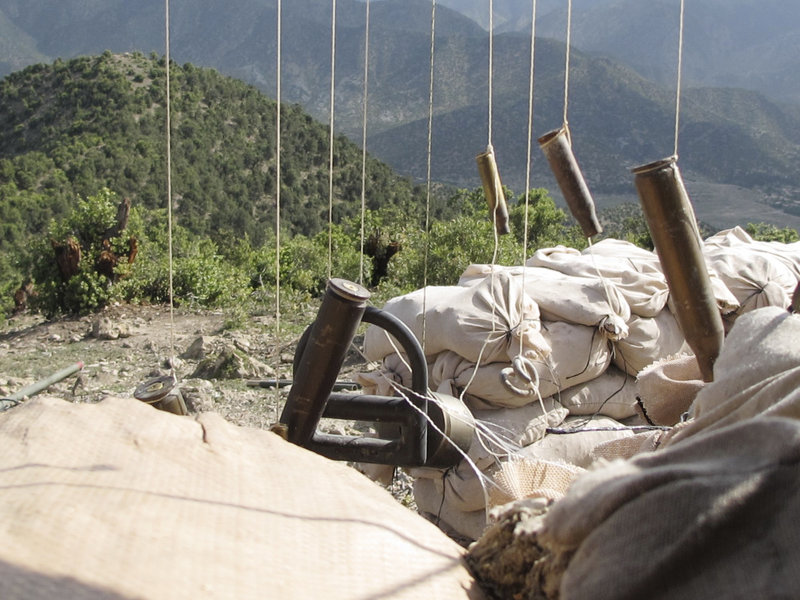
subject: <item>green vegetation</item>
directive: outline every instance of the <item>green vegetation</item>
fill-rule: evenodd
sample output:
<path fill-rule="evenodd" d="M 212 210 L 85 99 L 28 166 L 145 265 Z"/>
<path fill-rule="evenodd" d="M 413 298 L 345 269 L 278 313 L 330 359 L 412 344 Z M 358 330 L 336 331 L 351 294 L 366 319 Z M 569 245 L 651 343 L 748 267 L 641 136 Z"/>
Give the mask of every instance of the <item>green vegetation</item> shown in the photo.
<path fill-rule="evenodd" d="M 512 235 L 495 236 L 482 190 L 436 188 L 426 232 L 423 191 L 370 157 L 366 164 L 366 211 L 361 215 L 361 150 L 342 137 L 334 141 L 333 205 L 328 205 L 328 131 L 295 106 L 282 106 L 280 258 L 276 232 L 276 164 L 275 105 L 254 88 L 192 65 L 171 65 L 172 177 L 172 271 L 166 200 L 165 60 L 138 54 L 107 54 L 34 66 L 0 80 L 0 314 L 12 313 L 14 292 L 23 285 L 29 305 L 47 315 L 89 312 L 115 301 L 161 303 L 173 296 L 177 304 L 231 308 L 230 327 L 242 322 L 245 311 L 274 307 L 276 281 L 281 280 L 282 313 L 321 294 L 329 275 L 363 282 L 376 291 L 375 302 L 426 285 L 453 284 L 470 263 L 519 264 L 537 248 L 561 244 L 581 248 L 587 243 L 572 220 L 541 188 L 519 197 L 506 188 Z M 646 247 L 652 245 L 638 205 L 625 205 L 603 215 L 606 233 Z M 797 240 L 797 232 L 758 224 L 748 228 L 759 239 Z"/>

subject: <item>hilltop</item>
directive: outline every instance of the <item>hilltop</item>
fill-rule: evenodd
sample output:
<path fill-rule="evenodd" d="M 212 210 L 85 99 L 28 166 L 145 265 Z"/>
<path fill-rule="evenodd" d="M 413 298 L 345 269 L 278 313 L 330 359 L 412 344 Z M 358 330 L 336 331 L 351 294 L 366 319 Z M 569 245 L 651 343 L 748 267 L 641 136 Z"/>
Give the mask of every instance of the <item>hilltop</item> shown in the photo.
<path fill-rule="evenodd" d="M 144 209 L 164 208 L 166 195 L 166 70 L 163 58 L 136 53 L 106 54 L 32 66 L 0 80 L 0 219 L 3 229 L 0 250 L 26 241 L 28 235 L 41 233 L 51 218 L 63 216 L 77 196 L 85 197 L 106 186 Z M 223 75 L 212 69 L 172 64 L 171 69 L 172 171 L 173 204 L 177 220 L 195 234 L 219 239 L 232 233 L 261 244 L 274 229 L 276 200 L 276 104 L 252 86 Z M 288 233 L 314 234 L 328 221 L 328 129 L 295 105 L 281 106 L 282 224 Z M 334 209 L 337 220 L 359 212 L 361 188 L 361 150 L 339 135 L 334 142 Z M 366 194 L 368 206 L 409 205 L 416 192 L 410 180 L 397 176 L 385 165 L 371 158 L 367 162 Z"/>
<path fill-rule="evenodd" d="M 705 60 L 695 41 L 687 40 L 687 79 L 682 104 L 680 165 L 700 218 L 720 228 L 758 219 L 781 225 L 800 226 L 800 180 L 794 167 L 800 157 L 800 111 L 750 90 L 702 87 L 708 80 L 692 75 L 734 57 L 724 39 L 734 18 L 728 19 L 714 40 L 714 55 Z M 675 41 L 671 31 L 675 15 L 658 2 L 649 10 L 626 10 L 622 34 L 608 34 L 616 3 L 595 0 L 590 14 L 587 2 L 576 4 L 569 119 L 577 156 L 600 208 L 622 201 L 637 202 L 629 169 L 673 153 L 674 85 L 670 77 L 657 84 L 641 75 L 655 72 L 639 65 L 624 66 L 619 51 L 610 58 L 605 45 L 591 46 L 587 27 L 609 43 L 629 39 L 630 30 L 643 34 L 633 41 L 657 44 L 655 55 L 675 57 L 663 47 Z M 372 3 L 367 130 L 367 149 L 398 172 L 421 181 L 425 176 L 431 5 L 425 0 L 388 0 Z M 435 181 L 471 188 L 479 184 L 473 157 L 485 148 L 487 137 L 487 31 L 470 18 L 484 17 L 480 2 L 460 3 L 467 16 L 440 4 L 437 13 L 432 177 Z M 163 4 L 150 0 L 125 5 L 91 0 L 36 1 L 0 0 L 0 21 L 10 45 L 0 62 L 18 66 L 48 57 L 133 51 L 163 53 Z M 205 0 L 201 3 L 172 2 L 172 56 L 181 62 L 207 66 L 251 83 L 272 97 L 276 89 L 276 13 L 274 0 L 245 0 L 232 7 L 221 0 Z M 512 32 L 524 2 L 496 2 L 499 30 L 494 43 L 494 142 L 503 181 L 519 194 L 524 184 L 528 80 L 529 37 L 524 29 Z M 330 1 L 298 0 L 284 4 L 282 23 L 282 97 L 299 104 L 314 118 L 327 123 L 330 103 Z M 364 4 L 355 0 L 337 2 L 336 100 L 335 129 L 355 140 L 361 140 L 365 27 Z M 563 95 L 564 43 L 540 35 L 562 36 L 557 16 L 564 9 L 555 2 L 541 2 L 542 28 L 537 39 L 534 132 L 537 136 L 560 125 Z M 533 186 L 556 190 L 555 182 L 537 148 L 533 148 Z M 687 15 L 689 36 L 723 8 L 717 2 L 709 13 Z M 752 10 L 753 0 L 740 0 L 728 11 Z M 759 46 L 747 36 L 740 51 L 756 52 Z M 785 60 L 779 63 L 782 77 L 790 70 Z M 635 50 L 636 57 L 649 61 L 650 54 Z M 579 53 L 584 46 L 606 54 Z M 731 80 L 717 79 L 713 83 L 731 85 Z M 753 24 L 754 35 L 764 23 Z M 747 73 L 757 70 L 750 61 Z"/>

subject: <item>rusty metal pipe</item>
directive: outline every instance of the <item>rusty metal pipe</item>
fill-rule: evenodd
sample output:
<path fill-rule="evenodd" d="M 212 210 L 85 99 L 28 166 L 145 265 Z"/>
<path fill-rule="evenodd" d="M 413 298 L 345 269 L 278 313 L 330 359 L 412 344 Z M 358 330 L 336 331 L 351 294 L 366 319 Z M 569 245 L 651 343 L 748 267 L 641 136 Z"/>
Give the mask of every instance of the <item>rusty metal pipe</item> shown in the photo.
<path fill-rule="evenodd" d="M 489 145 L 486 151 L 476 156 L 476 160 L 485 196 L 489 205 L 490 213 L 498 235 L 510 234 L 509 217 L 506 200 L 502 187 L 502 183 L 498 171 L 493 147 Z"/>
<path fill-rule="evenodd" d="M 538 142 L 546 157 L 570 211 L 579 224 L 584 234 L 588 239 L 603 231 L 597 216 L 593 199 L 572 151 L 570 136 L 568 128 L 564 126 L 559 129 L 551 131 L 539 138 Z"/>
<path fill-rule="evenodd" d="M 317 425 L 325 410 L 328 398 L 334 386 L 348 350 L 363 316 L 370 293 L 364 287 L 349 281 L 334 278 L 329 281 L 321 306 L 297 365 L 294 381 L 279 422 L 286 425 L 288 441 L 305 447 L 314 435 Z"/>
<path fill-rule="evenodd" d="M 708 382 L 713 381 L 713 366 L 722 346 L 724 335 L 723 323 L 711 285 L 702 250 L 702 243 L 694 214 L 677 165 L 675 156 L 637 167 L 632 170 L 644 214 L 669 287 L 675 309 L 677 321 L 689 345 L 694 352 L 704 380 Z"/>

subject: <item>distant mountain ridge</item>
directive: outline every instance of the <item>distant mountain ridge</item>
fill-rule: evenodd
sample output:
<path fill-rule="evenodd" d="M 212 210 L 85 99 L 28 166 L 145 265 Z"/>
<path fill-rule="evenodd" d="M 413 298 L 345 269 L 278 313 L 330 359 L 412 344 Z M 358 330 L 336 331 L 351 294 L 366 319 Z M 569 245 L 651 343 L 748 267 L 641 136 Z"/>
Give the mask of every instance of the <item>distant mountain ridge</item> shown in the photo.
<path fill-rule="evenodd" d="M 680 164 L 691 191 L 702 188 L 703 204 L 696 209 L 711 224 L 727 225 L 711 217 L 735 193 L 751 212 L 782 224 L 800 222 L 800 177 L 794 173 L 800 154 L 800 120 L 798 108 L 782 106 L 750 91 L 686 88 L 683 98 Z M 615 61 L 573 51 L 569 116 L 577 157 L 600 204 L 624 199 L 635 201 L 630 167 L 672 154 L 674 90 L 654 83 Z M 369 151 L 402 173 L 421 179 L 425 174 L 431 5 L 428 0 L 371 1 L 367 142 Z M 435 180 L 467 187 L 479 185 L 474 158 L 487 144 L 487 31 L 445 4 L 456 5 L 454 0 L 437 5 L 432 175 Z M 32 50 L 49 56 L 134 50 L 163 52 L 163 4 L 158 0 L 142 0 L 134 4 L 120 0 L 0 0 L 0 14 L 35 43 Z M 248 81 L 274 97 L 276 65 L 276 0 L 241 0 L 234 8 L 218 0 L 172 0 L 172 56 L 176 61 L 212 66 L 229 75 Z M 282 42 L 282 100 L 298 103 L 323 123 L 328 121 L 330 78 L 330 2 L 326 0 L 294 0 L 283 3 Z M 524 30 L 495 35 L 493 139 L 504 182 L 519 192 L 524 184 L 527 105 L 529 39 Z M 356 141 L 361 139 L 365 18 L 364 4 L 355 0 L 337 0 L 336 128 Z M 540 38 L 537 42 L 534 132 L 537 136 L 562 124 L 564 43 Z M 599 11 L 623 10 L 626 4 L 618 0 L 575 0 L 575 41 L 579 47 L 587 38 L 586 7 Z M 657 18 L 666 6 L 659 0 L 637 22 L 645 40 L 669 28 Z M 521 21 L 527 1 L 496 1 L 501 30 Z M 557 189 L 534 141 L 533 184 Z M 543 24 L 549 8 L 555 20 L 562 3 L 541 1 Z M 464 7 L 480 9 L 482 2 L 463 2 Z M 650 15 L 653 21 L 646 30 L 640 21 Z M 554 24 L 552 34 L 564 36 Z"/>

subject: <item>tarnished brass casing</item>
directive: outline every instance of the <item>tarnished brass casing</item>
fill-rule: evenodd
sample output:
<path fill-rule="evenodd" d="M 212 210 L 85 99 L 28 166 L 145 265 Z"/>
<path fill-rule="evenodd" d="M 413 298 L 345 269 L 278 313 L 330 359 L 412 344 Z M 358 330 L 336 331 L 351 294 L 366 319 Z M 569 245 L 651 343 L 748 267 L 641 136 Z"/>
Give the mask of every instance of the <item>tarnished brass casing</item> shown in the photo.
<path fill-rule="evenodd" d="M 565 126 L 555 130 L 551 131 L 539 138 L 538 142 L 546 157 L 570 211 L 579 224 L 587 239 L 603 231 L 597 217 L 593 199 L 572 151 L 569 129 Z"/>
<path fill-rule="evenodd" d="M 677 165 L 677 158 L 673 156 L 632 169 L 644 214 L 669 287 L 673 305 L 677 312 L 675 316 L 688 343 L 694 352 L 705 381 L 713 381 L 713 365 L 720 351 L 724 338 L 723 323 L 714 295 L 702 251 L 702 242 L 694 214 Z"/>
<path fill-rule="evenodd" d="M 504 235 L 510 233 L 509 218 L 507 206 L 492 146 L 489 146 L 486 151 L 476 156 L 476 160 L 484 191 L 485 196 L 489 205 L 490 214 L 495 225 L 496 230 L 499 235 Z"/>

